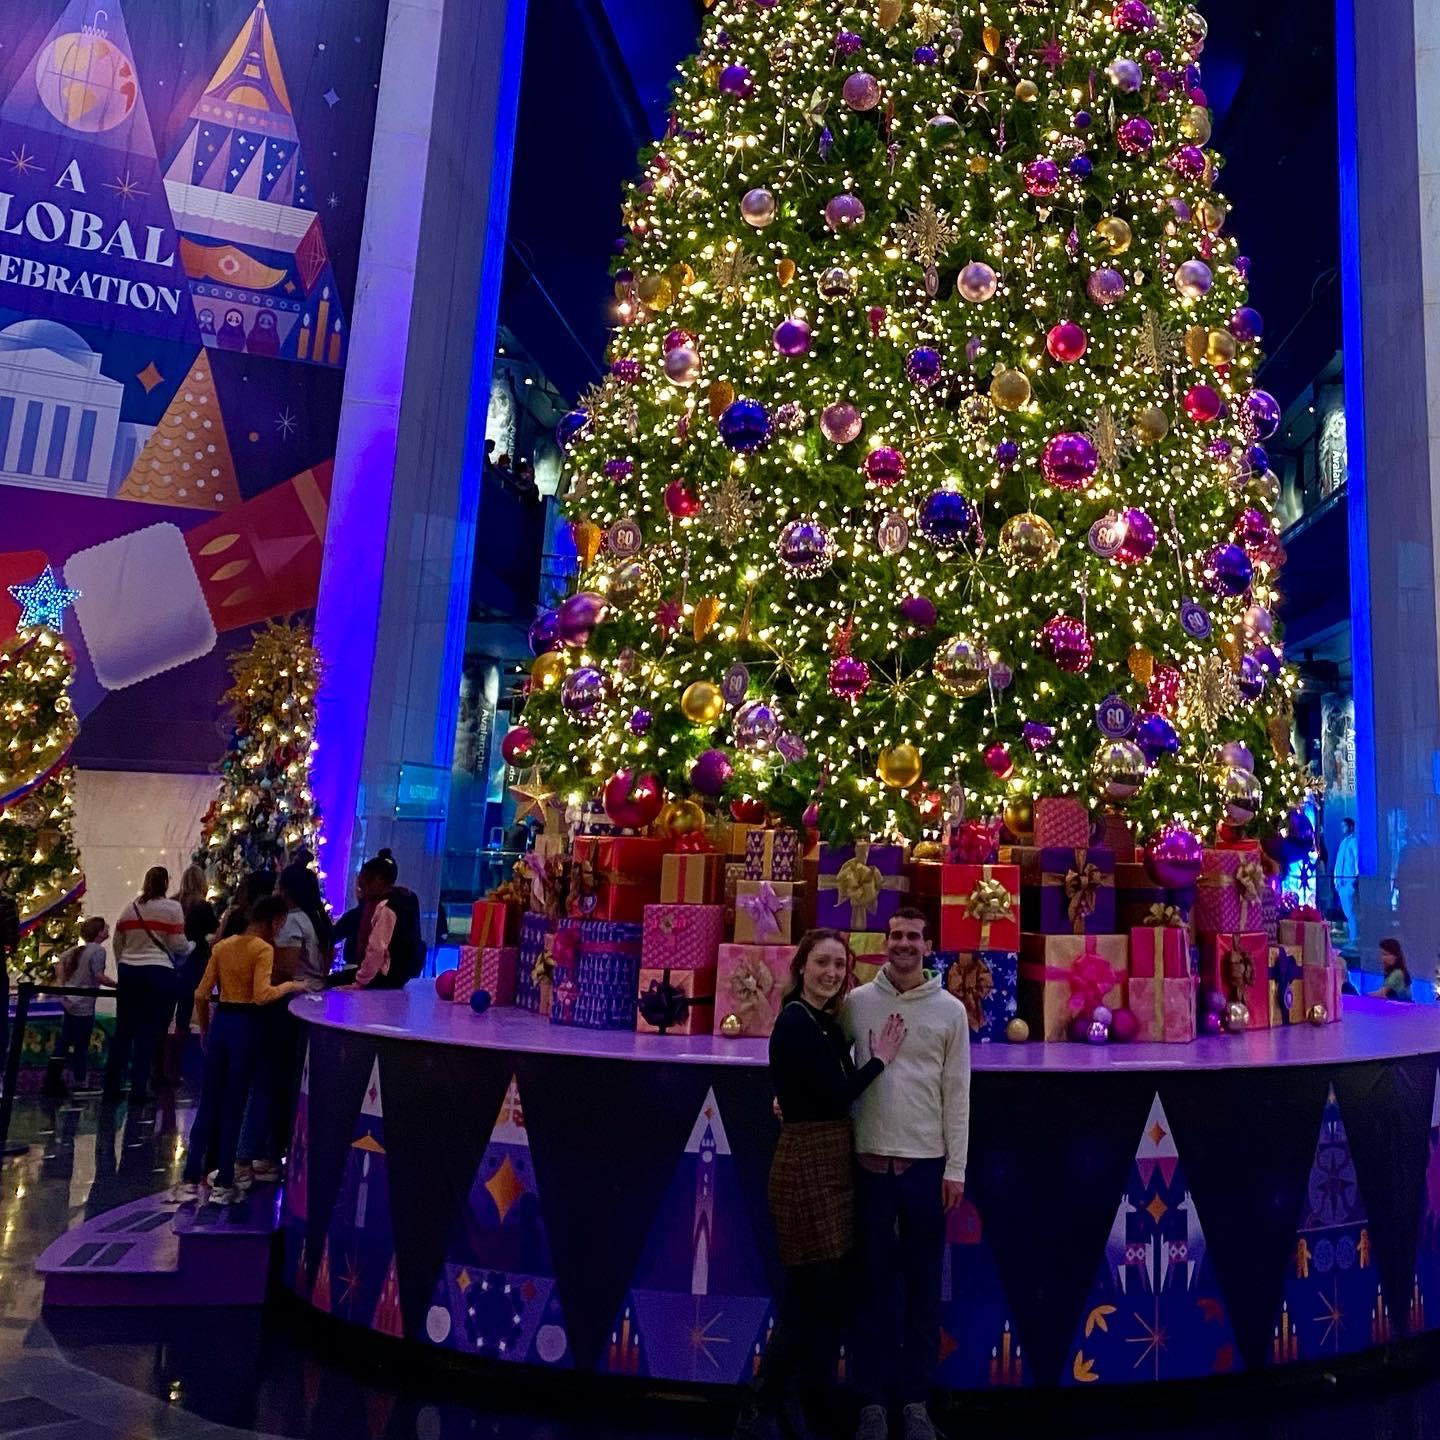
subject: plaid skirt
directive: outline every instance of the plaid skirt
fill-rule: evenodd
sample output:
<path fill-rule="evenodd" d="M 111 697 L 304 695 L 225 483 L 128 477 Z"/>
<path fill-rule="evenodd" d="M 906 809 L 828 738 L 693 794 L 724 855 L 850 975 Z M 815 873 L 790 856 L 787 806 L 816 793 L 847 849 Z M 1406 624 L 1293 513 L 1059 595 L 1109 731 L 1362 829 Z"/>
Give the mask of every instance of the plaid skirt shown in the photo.
<path fill-rule="evenodd" d="M 843 1259 L 852 1249 L 854 1241 L 853 1135 L 850 1119 L 783 1124 L 769 1176 L 768 1197 L 781 1263 L 788 1266 Z"/>

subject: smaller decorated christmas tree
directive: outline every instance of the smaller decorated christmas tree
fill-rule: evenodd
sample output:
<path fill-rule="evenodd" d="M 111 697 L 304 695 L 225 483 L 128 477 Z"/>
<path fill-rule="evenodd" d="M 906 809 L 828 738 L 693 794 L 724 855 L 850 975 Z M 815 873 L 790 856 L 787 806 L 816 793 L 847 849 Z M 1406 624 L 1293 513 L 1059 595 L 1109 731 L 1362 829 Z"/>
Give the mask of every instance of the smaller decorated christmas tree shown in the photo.
<path fill-rule="evenodd" d="M 5 742 L 0 748 L 0 872 L 8 872 L 7 886 L 19 909 L 22 939 L 11 968 L 19 977 L 47 976 L 52 957 L 78 940 L 79 902 L 86 886 L 73 831 L 73 766 L 68 762 L 79 728 L 68 692 L 75 657 L 60 633 L 64 610 L 74 596 L 56 583 L 49 569 L 32 585 L 12 587 L 11 592 L 22 608 L 19 628 L 0 644 L 0 704 Z"/>
<path fill-rule="evenodd" d="M 205 816 L 196 862 L 205 866 L 218 888 L 231 891 L 248 872 L 284 864 L 301 848 L 316 852 L 320 819 L 310 784 L 320 663 L 308 625 L 271 622 L 253 635 L 252 643 L 231 660 L 233 683 L 223 699 L 232 721 L 232 735 L 221 768 L 222 789 Z"/>

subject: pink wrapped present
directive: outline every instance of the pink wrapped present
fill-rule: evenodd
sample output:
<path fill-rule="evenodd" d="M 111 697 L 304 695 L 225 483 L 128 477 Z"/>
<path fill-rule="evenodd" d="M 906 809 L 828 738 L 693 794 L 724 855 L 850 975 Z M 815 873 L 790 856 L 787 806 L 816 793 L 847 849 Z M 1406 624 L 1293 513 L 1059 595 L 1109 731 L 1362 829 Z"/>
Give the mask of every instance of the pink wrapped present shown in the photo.
<path fill-rule="evenodd" d="M 1196 1039 L 1197 981 L 1191 971 L 1191 949 L 1189 929 L 1181 926 L 1134 927 L 1130 933 L 1129 1007 L 1139 1021 L 1139 1040 L 1167 1043 L 1187 1043 Z"/>
<path fill-rule="evenodd" d="M 519 948 L 515 946 L 461 946 L 454 993 L 454 1002 L 468 1004 L 475 991 L 484 990 L 490 993 L 492 1004 L 499 1006 L 512 1006 L 516 1003 Z"/>
<path fill-rule="evenodd" d="M 785 992 L 789 985 L 789 968 L 795 947 L 787 945 L 749 945 L 725 943 L 719 947 L 715 1012 L 716 1033 L 731 1038 L 768 1036 L 773 1028 Z"/>
<path fill-rule="evenodd" d="M 1126 1005 L 1128 938 L 1122 935 L 1022 935 L 1019 987 L 1019 1012 L 1029 1025 L 1033 1038 L 1059 1042 L 1068 1038 L 1068 1028 L 1075 1015 L 1102 1005 L 1114 1010 Z"/>
<path fill-rule="evenodd" d="M 1206 849 L 1203 855 L 1201 875 L 1198 879 L 1194 918 L 1199 933 L 1219 934 L 1263 932 L 1263 901 L 1265 878 L 1258 854 L 1244 851 Z"/>
<path fill-rule="evenodd" d="M 1341 1021 L 1343 1008 L 1342 988 L 1346 973 L 1344 967 L 1338 964 L 1324 966 L 1302 965 L 1302 993 L 1307 1019 L 1314 1006 L 1323 1006 L 1326 1013 L 1326 1024 Z"/>
<path fill-rule="evenodd" d="M 1269 943 L 1263 932 L 1246 933 L 1206 934 L 1201 937 L 1200 975 L 1203 989 L 1221 992 L 1227 1002 L 1240 1001 L 1246 1004 L 1250 1013 L 1249 1029 L 1270 1028 Z"/>
<path fill-rule="evenodd" d="M 1074 797 L 1044 797 L 1035 800 L 1033 807 L 1034 817 L 1034 843 L 1035 848 L 1062 847 L 1074 849 L 1089 847 L 1091 840 L 1091 830 L 1088 809 L 1084 802 Z"/>
<path fill-rule="evenodd" d="M 467 1004 L 478 985 L 476 978 L 480 951 L 480 947 L 467 945 L 460 947 L 453 998 L 456 1003 Z"/>
<path fill-rule="evenodd" d="M 647 905 L 644 910 L 641 964 L 647 968 L 682 970 L 700 970 L 714 966 L 719 947 L 725 938 L 725 906 L 678 903 Z"/>

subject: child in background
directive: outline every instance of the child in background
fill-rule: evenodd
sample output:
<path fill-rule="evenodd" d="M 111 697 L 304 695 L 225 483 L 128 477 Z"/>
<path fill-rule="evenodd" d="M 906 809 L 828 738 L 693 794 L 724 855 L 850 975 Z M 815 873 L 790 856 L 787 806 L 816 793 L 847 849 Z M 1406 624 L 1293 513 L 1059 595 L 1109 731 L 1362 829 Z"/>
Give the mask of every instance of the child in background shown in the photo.
<path fill-rule="evenodd" d="M 1413 1002 L 1410 973 L 1400 940 L 1388 937 L 1380 942 L 1380 949 L 1384 978 L 1380 992 L 1381 996 L 1388 1000 L 1403 1002 Z"/>
<path fill-rule="evenodd" d="M 59 1039 L 44 1080 L 44 1094 L 55 1099 L 69 1095 L 63 1079 L 67 1060 L 74 1086 L 83 1090 L 87 1079 L 87 1058 L 95 1021 L 95 998 L 91 996 L 61 996 L 63 1016 Z M 81 943 L 64 952 L 54 963 L 54 983 L 60 986 L 79 988 L 114 988 L 115 982 L 106 975 L 107 956 L 104 946 L 111 933 L 103 917 L 93 916 L 84 920 L 80 927 Z"/>

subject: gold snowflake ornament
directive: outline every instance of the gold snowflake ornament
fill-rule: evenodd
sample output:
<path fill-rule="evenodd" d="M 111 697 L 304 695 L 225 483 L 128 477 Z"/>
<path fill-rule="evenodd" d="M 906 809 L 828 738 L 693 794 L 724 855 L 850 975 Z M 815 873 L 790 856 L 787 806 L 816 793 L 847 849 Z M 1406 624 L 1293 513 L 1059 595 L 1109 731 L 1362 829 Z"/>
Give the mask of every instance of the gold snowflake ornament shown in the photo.
<path fill-rule="evenodd" d="M 1207 735 L 1214 733 L 1223 719 L 1236 708 L 1240 699 L 1238 682 L 1232 667 L 1218 654 L 1210 654 L 1201 664 L 1197 673 L 1186 680 L 1183 690 L 1183 707 L 1186 718 L 1195 722 Z"/>
<path fill-rule="evenodd" d="M 938 210 L 927 196 L 917 211 L 908 212 L 907 219 L 897 226 L 897 238 L 904 249 L 925 266 L 933 266 L 960 238 L 960 228 Z"/>
<path fill-rule="evenodd" d="M 756 497 L 753 491 L 742 485 L 735 473 L 729 473 L 712 495 L 705 512 L 705 521 L 721 543 L 727 547 L 734 547 L 749 529 L 757 509 Z"/>
<path fill-rule="evenodd" d="M 922 44 L 928 44 L 945 31 L 950 22 L 950 17 L 944 10 L 926 0 L 917 0 L 912 11 L 912 18 L 916 34 Z"/>
<path fill-rule="evenodd" d="M 1177 368 L 1184 351 L 1181 337 L 1178 331 L 1167 323 L 1155 310 L 1147 309 L 1142 321 L 1137 353 L 1139 363 L 1162 375 L 1171 373 Z"/>
<path fill-rule="evenodd" d="M 712 263 L 710 275 L 711 283 L 723 299 L 733 302 L 743 300 L 748 285 L 756 270 L 756 261 L 737 241 L 727 241 Z"/>
<path fill-rule="evenodd" d="M 1096 413 L 1095 419 L 1087 433 L 1103 469 L 1113 471 L 1132 447 L 1131 437 L 1119 427 L 1113 411 L 1107 406 L 1102 406 Z"/>

